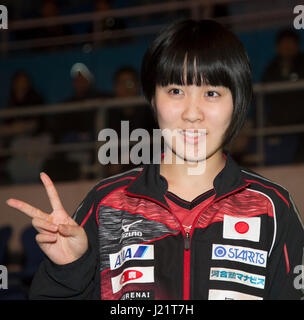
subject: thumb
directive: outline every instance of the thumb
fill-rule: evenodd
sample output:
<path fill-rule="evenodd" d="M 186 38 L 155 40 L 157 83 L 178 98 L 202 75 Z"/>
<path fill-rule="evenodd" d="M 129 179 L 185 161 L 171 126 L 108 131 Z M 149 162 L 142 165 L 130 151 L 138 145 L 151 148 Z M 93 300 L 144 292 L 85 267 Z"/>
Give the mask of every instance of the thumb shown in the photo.
<path fill-rule="evenodd" d="M 75 226 L 66 224 L 61 224 L 58 226 L 58 230 L 60 234 L 67 237 L 71 237 L 75 236 L 79 234 L 79 226 Z"/>

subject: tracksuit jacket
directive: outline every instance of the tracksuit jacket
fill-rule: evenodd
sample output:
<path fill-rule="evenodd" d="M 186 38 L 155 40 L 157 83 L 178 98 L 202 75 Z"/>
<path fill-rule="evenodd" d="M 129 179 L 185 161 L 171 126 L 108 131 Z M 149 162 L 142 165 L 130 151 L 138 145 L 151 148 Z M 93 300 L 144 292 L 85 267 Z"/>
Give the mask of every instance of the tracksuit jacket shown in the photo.
<path fill-rule="evenodd" d="M 298 212 L 287 190 L 255 173 L 240 166 L 227 154 L 225 167 L 214 179 L 214 194 L 206 204 L 194 221 L 190 232 L 185 232 L 180 222 L 170 209 L 164 196 L 168 188 L 167 180 L 160 175 L 160 164 L 148 164 L 103 180 L 90 191 L 72 217 L 85 229 L 89 242 L 88 250 L 81 258 L 69 264 L 58 266 L 47 258 L 41 264 L 33 280 L 30 292 L 30 299 L 78 299 L 127 300 L 136 299 L 169 300 L 242 299 L 300 299 L 304 296 L 302 283 L 304 237 L 303 226 Z"/>

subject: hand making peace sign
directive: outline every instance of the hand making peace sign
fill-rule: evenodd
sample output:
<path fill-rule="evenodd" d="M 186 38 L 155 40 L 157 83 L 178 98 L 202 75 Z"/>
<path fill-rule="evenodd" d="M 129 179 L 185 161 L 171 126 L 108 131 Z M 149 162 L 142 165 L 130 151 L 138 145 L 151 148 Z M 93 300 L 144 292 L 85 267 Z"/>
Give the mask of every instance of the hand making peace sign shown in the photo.
<path fill-rule="evenodd" d="M 55 263 L 60 265 L 70 263 L 80 258 L 86 251 L 88 247 L 88 241 L 86 233 L 82 227 L 81 227 L 67 214 L 62 205 L 60 199 L 53 183 L 47 174 L 41 173 L 40 177 L 45 187 L 53 210 L 51 214 L 47 214 L 39 209 L 32 206 L 25 202 L 15 199 L 8 199 L 6 204 L 23 212 L 27 215 L 32 218 L 32 224 L 39 233 L 36 235 L 36 241 L 44 253 Z"/>

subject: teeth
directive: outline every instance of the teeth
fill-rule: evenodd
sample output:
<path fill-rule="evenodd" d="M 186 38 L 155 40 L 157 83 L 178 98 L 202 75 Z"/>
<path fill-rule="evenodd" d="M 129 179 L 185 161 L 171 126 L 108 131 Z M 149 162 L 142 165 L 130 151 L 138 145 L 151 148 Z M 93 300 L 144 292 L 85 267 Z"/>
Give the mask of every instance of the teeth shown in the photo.
<path fill-rule="evenodd" d="M 180 133 L 187 136 L 191 137 L 195 137 L 202 136 L 203 134 L 203 132 L 199 132 L 195 131 L 196 132 L 192 131 L 184 130 L 180 130 Z"/>

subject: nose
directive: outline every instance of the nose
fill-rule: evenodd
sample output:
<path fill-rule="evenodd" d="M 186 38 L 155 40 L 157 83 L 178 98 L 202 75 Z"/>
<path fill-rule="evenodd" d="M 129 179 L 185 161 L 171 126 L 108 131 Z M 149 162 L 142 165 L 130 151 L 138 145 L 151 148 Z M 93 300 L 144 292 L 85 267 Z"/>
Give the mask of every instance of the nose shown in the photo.
<path fill-rule="evenodd" d="M 204 118 L 204 114 L 200 99 L 196 98 L 189 98 L 185 103 L 184 109 L 182 115 L 182 119 L 185 121 L 193 123 L 196 122 L 202 121 Z"/>

